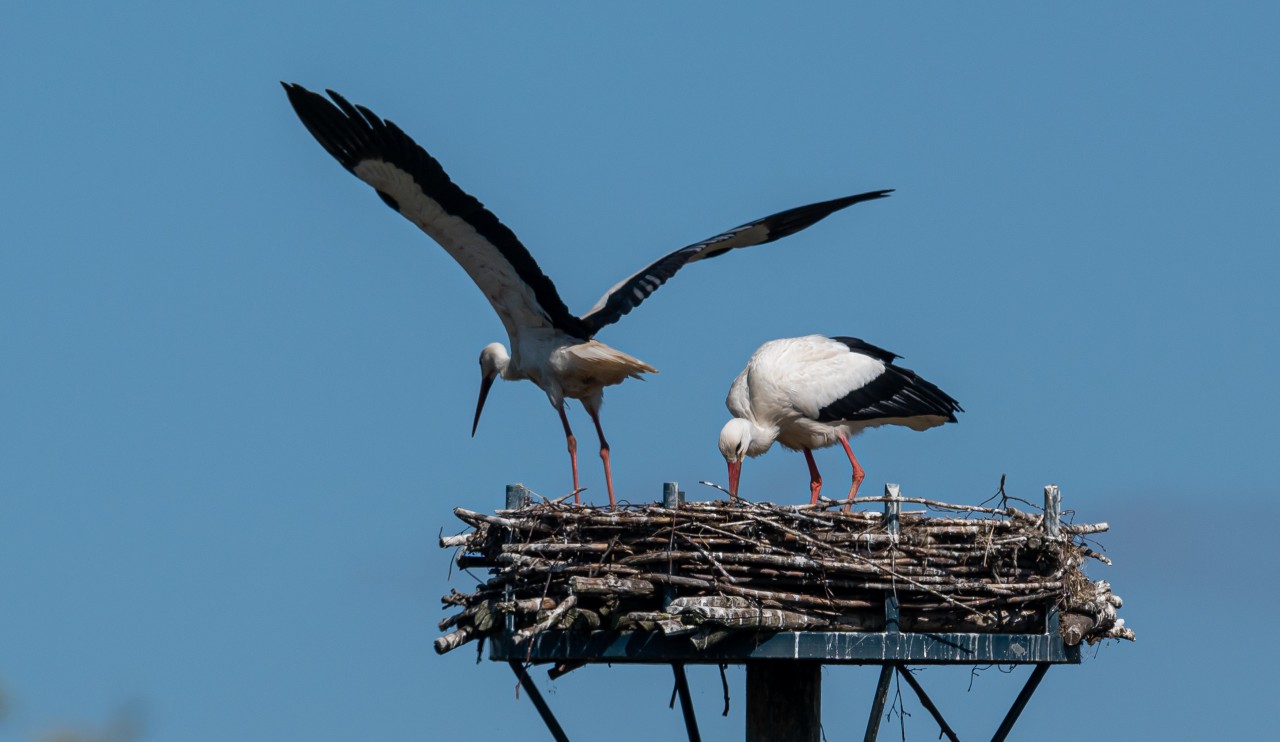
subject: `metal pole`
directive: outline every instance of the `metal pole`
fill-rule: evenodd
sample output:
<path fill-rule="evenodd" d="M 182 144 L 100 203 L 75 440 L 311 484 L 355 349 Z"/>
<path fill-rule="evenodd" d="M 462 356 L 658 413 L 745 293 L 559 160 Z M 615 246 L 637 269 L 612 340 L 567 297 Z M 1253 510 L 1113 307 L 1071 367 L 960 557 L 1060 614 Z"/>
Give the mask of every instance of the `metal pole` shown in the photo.
<path fill-rule="evenodd" d="M 747 664 L 746 742 L 818 742 L 821 738 L 821 663 L 812 661 L 781 660 L 765 662 L 752 662 Z"/>
<path fill-rule="evenodd" d="M 949 726 L 935 705 L 927 695 L 922 687 L 905 665 L 897 664 L 895 666 L 899 674 L 906 680 L 908 684 L 916 693 L 925 709 L 929 711 L 940 727 L 940 732 L 953 742 L 958 742 L 958 738 L 955 733 Z"/>
<path fill-rule="evenodd" d="M 900 532 L 900 518 L 901 502 L 900 485 L 893 483 L 885 484 L 885 495 L 887 499 L 884 504 L 884 512 L 886 529 L 890 536 L 893 543 L 897 543 Z"/>
<path fill-rule="evenodd" d="M 1061 538 L 1061 494 L 1058 485 L 1046 485 L 1044 489 L 1044 520 L 1043 524 L 1046 535 L 1051 539 L 1057 540 Z M 1060 636 L 1060 624 L 1059 607 L 1055 601 L 1046 609 L 1045 622 L 1045 631 L 1051 640 Z"/>
<path fill-rule="evenodd" d="M 689 742 L 701 742 L 692 700 L 683 663 L 673 663 L 672 667 L 675 677 L 676 687 L 680 702 L 688 736 Z"/>
<path fill-rule="evenodd" d="M 887 699 L 889 684 L 894 672 L 896 665 L 887 663 L 882 665 L 863 742 L 873 742 L 877 738 L 883 712 Z M 895 548 L 900 534 L 900 488 L 898 484 L 885 484 L 884 520 L 886 531 L 890 537 L 891 548 Z M 897 634 L 900 630 L 900 617 L 899 602 L 895 591 L 885 596 L 885 634 Z"/>
<path fill-rule="evenodd" d="M 677 509 L 681 506 L 683 493 L 679 491 L 678 482 L 665 482 L 663 486 L 663 508 Z M 668 608 L 671 602 L 676 596 L 676 587 L 668 584 L 661 587 L 662 607 L 664 611 Z M 671 573 L 675 574 L 675 567 L 671 566 Z"/>
<path fill-rule="evenodd" d="M 568 738 L 564 732 L 521 662 L 510 659 L 509 664 L 516 675 L 521 685 L 525 690 L 556 742 L 569 742 Z"/>
<path fill-rule="evenodd" d="M 527 506 L 530 502 L 530 494 L 528 489 L 522 484 L 508 484 L 506 487 L 506 509 L 513 510 Z"/>
<path fill-rule="evenodd" d="M 531 498 L 528 489 L 521 484 L 507 484 L 505 491 L 505 505 L 507 510 L 517 510 L 529 504 Z M 515 630 L 515 612 L 509 612 L 503 618 L 504 634 L 502 639 L 506 642 L 510 642 Z M 504 599 L 510 601 L 513 596 L 512 588 L 509 582 L 504 588 Z M 512 542 L 509 532 L 506 537 L 506 543 Z"/>
<path fill-rule="evenodd" d="M 900 516 L 901 506 L 899 484 L 886 484 L 885 491 L 884 516 L 886 530 L 891 540 L 891 548 L 894 548 L 896 558 L 896 547 L 900 533 Z M 899 600 L 895 590 L 885 595 L 885 631 L 889 633 L 896 633 L 900 631 L 900 619 Z M 895 557 L 894 566 L 897 566 Z"/>
<path fill-rule="evenodd" d="M 890 680 L 894 671 L 894 665 L 890 664 L 881 665 L 881 670 L 864 738 L 864 742 L 874 742 L 877 738 L 882 715 L 887 698 Z"/>
<path fill-rule="evenodd" d="M 1050 663 L 1038 663 L 1035 668 L 993 737 L 991 742 L 1003 742 L 1006 738 L 1049 668 Z"/>

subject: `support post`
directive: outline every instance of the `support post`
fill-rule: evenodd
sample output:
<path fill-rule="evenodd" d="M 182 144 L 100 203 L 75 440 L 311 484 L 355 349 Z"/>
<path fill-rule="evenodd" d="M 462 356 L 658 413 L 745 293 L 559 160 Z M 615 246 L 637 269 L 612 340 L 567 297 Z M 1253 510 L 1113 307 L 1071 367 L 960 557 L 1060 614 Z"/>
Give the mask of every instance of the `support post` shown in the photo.
<path fill-rule="evenodd" d="M 900 486 L 895 483 L 887 483 L 885 487 L 884 497 L 888 498 L 884 504 L 884 513 L 886 529 L 893 543 L 897 543 L 900 532 L 900 521 L 901 501 Z"/>
<path fill-rule="evenodd" d="M 683 503 L 683 493 L 679 490 L 677 482 L 664 482 L 663 487 L 663 507 L 670 509 L 679 509 Z M 666 610 L 676 595 L 676 588 L 670 584 L 661 586 L 663 610 Z M 672 568 L 672 574 L 674 574 L 674 568 Z"/>
<path fill-rule="evenodd" d="M 746 742 L 819 742 L 821 735 L 821 662 L 786 660 L 770 662 L 752 662 L 747 664 L 747 683 Z"/>
<path fill-rule="evenodd" d="M 1049 668 L 1050 663 L 1038 663 L 1035 668 L 993 737 L 991 742 L 1003 742 L 1006 738 Z"/>
<path fill-rule="evenodd" d="M 680 491 L 677 482 L 666 482 L 663 486 L 663 507 L 670 509 L 677 509 L 684 504 L 684 492 Z"/>
<path fill-rule="evenodd" d="M 921 703 L 927 711 L 929 711 L 940 728 L 940 734 L 946 736 L 950 742 L 958 742 L 958 738 L 955 732 L 951 729 L 939 710 L 907 667 L 903 664 L 894 665 L 899 674 L 916 693 Z"/>
<path fill-rule="evenodd" d="M 531 499 L 529 491 L 523 484 L 507 484 L 505 491 L 505 507 L 509 510 L 517 510 L 528 505 Z M 504 638 L 510 639 L 515 631 L 515 615 L 512 611 L 503 616 Z M 510 601 L 513 595 L 511 586 L 509 583 L 504 589 L 504 599 Z M 506 539 L 509 544 L 511 539 L 509 533 Z"/>
<path fill-rule="evenodd" d="M 900 535 L 900 514 L 901 510 L 900 489 L 899 484 L 886 484 L 885 491 L 884 515 L 886 530 L 895 549 Z M 885 600 L 885 632 L 896 633 L 900 631 L 900 615 L 899 600 L 896 591 L 886 594 Z M 893 566 L 897 567 L 895 558 Z"/>
<path fill-rule="evenodd" d="M 683 663 L 673 663 L 672 668 L 675 676 L 676 688 L 679 698 L 688 736 L 689 742 L 702 742 L 698 728 L 690 691 Z"/>
<path fill-rule="evenodd" d="M 530 504 L 530 494 L 528 489 L 522 484 L 508 484 L 506 487 L 506 509 L 513 510 L 521 508 Z"/>
<path fill-rule="evenodd" d="M 889 684 L 894 672 L 894 664 L 882 664 L 881 670 L 874 697 L 872 707 L 864 737 L 864 742 L 874 742 L 877 738 L 882 716 L 887 699 Z"/>
<path fill-rule="evenodd" d="M 524 689 L 556 742 L 568 742 L 568 738 L 521 662 L 510 659 L 509 664 Z"/>
<path fill-rule="evenodd" d="M 1056 539 L 1060 538 L 1061 504 L 1061 494 L 1058 485 L 1047 485 L 1044 489 L 1044 528 L 1048 537 Z"/>
<path fill-rule="evenodd" d="M 863 742 L 874 742 L 877 738 L 882 716 L 887 699 L 889 684 L 897 665 L 888 663 L 882 665 Z M 898 484 L 888 483 L 885 488 L 884 518 L 886 531 L 891 540 L 891 549 L 895 549 L 900 535 L 900 488 Z M 886 593 L 884 609 L 886 633 L 898 633 L 900 629 L 900 608 L 896 592 Z"/>
<path fill-rule="evenodd" d="M 1061 539 L 1061 494 L 1058 485 L 1046 485 L 1044 489 L 1044 520 L 1043 524 L 1046 535 L 1049 539 L 1056 540 Z M 1060 636 L 1060 612 L 1059 607 L 1055 601 L 1046 609 L 1045 622 L 1045 633 L 1053 638 Z"/>

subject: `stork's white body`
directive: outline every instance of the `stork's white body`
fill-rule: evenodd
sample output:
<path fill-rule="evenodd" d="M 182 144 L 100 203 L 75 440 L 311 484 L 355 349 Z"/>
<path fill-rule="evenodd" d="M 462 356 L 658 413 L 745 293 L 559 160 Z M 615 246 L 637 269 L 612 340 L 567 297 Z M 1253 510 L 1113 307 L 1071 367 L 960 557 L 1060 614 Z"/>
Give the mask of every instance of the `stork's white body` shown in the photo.
<path fill-rule="evenodd" d="M 530 380 L 544 390 L 553 406 L 560 407 L 565 398 L 581 400 L 598 410 L 604 387 L 618 384 L 629 378 L 640 378 L 641 373 L 657 373 L 657 369 L 646 363 L 596 340 L 582 341 L 555 333 L 538 332 L 521 334 L 519 343 L 513 343 L 513 352 L 500 374 L 504 380 Z M 496 343 L 488 347 L 495 353 L 504 347 Z"/>
<path fill-rule="evenodd" d="M 438 162 L 395 125 L 327 90 L 332 101 L 299 86 L 283 85 L 298 116 L 320 144 L 348 170 L 375 189 L 383 201 L 439 243 L 467 273 L 498 314 L 508 334 L 512 353 L 495 342 L 481 351 L 482 384 L 472 435 L 493 379 L 528 379 L 542 388 L 557 411 L 563 425 L 572 462 L 575 500 L 578 490 L 576 443 L 562 405 L 565 398 L 579 399 L 592 418 L 599 436 L 611 506 L 614 502 L 609 449 L 597 418 L 604 387 L 657 370 L 648 364 L 592 339 L 596 332 L 630 312 L 685 265 L 736 249 L 767 243 L 800 230 L 851 204 L 886 196 L 890 191 L 875 191 L 794 208 L 743 225 L 669 253 L 612 287 L 584 316 L 571 315 L 554 286 L 516 236 L 479 202 L 452 182 Z"/>
<path fill-rule="evenodd" d="M 811 451 L 840 443 L 845 449 L 854 471 L 849 499 L 853 499 L 862 480 L 862 470 L 848 444 L 848 439 L 869 428 L 894 424 L 921 431 L 956 420 L 954 413 L 961 410 L 958 404 L 935 386 L 892 362 L 896 355 L 854 338 L 830 338 L 819 334 L 771 341 L 758 348 L 731 386 L 725 403 L 733 417 L 721 431 L 719 446 L 729 465 L 730 491 L 735 497 L 743 458 L 763 455 L 775 442 L 804 453 L 810 469 L 812 501 L 816 502 L 822 484 Z"/>

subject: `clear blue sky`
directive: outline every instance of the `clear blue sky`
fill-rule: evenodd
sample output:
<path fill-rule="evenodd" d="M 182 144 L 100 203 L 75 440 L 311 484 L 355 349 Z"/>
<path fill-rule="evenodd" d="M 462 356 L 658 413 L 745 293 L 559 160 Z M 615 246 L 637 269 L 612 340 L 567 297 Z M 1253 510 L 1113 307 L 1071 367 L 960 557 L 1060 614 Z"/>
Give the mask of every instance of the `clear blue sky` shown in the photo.
<path fill-rule="evenodd" d="M 541 738 L 539 722 L 505 666 L 431 651 L 441 594 L 467 585 L 434 540 L 458 529 L 451 507 L 496 508 L 509 481 L 556 497 L 571 484 L 558 422 L 542 393 L 528 383 L 498 385 L 475 439 L 468 438 L 482 345 L 505 338 L 495 314 L 448 256 L 336 164 L 301 127 L 277 82 L 335 89 L 400 124 L 523 239 L 574 310 L 585 311 L 609 285 L 663 252 L 779 209 L 869 189 L 897 188 L 891 199 L 855 206 L 786 241 L 693 266 L 600 338 L 661 368 L 660 376 L 610 389 L 604 410 L 621 498 L 652 501 L 674 479 L 694 497 L 717 496 L 695 481 L 725 479 L 715 444 L 729 382 L 761 341 L 811 332 L 856 335 L 895 351 L 966 406 L 960 424 L 927 432 L 876 430 L 855 441 L 872 492 L 892 480 L 910 494 L 977 503 L 1007 474 L 1010 493 L 1033 499 L 1055 481 L 1078 520 L 1113 524 L 1102 540 L 1117 566 L 1090 571 L 1113 582 L 1140 641 L 1090 650 L 1083 666 L 1052 669 L 1018 727 L 1024 738 L 1171 739 L 1267 737 L 1277 655 L 1265 618 L 1275 614 L 1275 436 L 1280 210 L 1280 11 L 1274 3 L 1131 3 L 1080 8 L 832 3 L 780 9 L 753 3 L 644 4 L 608 11 L 595 3 L 226 3 L 187 8 L 175 3 L 17 3 L 0 27 L 3 235 L 0 256 L 0 739 L 33 740 L 59 729 L 94 731 L 139 718 L 150 741 Z M 543 687 L 575 740 L 607 726 L 614 742 L 680 734 L 667 671 L 617 667 L 584 669 Z M 928 671 L 924 682 L 964 736 L 989 736 L 1026 673 L 990 670 L 969 688 L 968 672 Z M 824 721 L 831 740 L 862 728 L 876 673 L 872 667 L 827 671 Z M 802 501 L 808 488 L 802 456 L 778 449 L 745 467 L 744 495 Z M 691 674 L 706 740 L 741 738 L 744 673 L 732 671 L 734 712 L 723 720 L 715 671 Z M 569 411 L 586 444 L 582 476 L 596 502 L 605 496 L 586 415 Z M 937 730 L 910 696 L 908 734 L 931 739 Z M 818 456 L 832 481 L 845 476 L 838 450 Z"/>

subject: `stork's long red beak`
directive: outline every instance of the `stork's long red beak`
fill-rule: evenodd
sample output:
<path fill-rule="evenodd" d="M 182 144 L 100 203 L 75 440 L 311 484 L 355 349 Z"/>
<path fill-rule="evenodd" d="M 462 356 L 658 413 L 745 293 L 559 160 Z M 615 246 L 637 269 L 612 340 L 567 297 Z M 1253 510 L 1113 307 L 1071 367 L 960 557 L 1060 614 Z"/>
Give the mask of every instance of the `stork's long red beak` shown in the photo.
<path fill-rule="evenodd" d="M 485 401 L 497 375 L 488 375 L 483 377 L 481 386 L 471 434 L 474 437 Z"/>
<path fill-rule="evenodd" d="M 731 500 L 737 496 L 742 465 L 743 461 L 740 459 L 735 462 L 728 462 L 728 468 L 729 490 Z"/>

